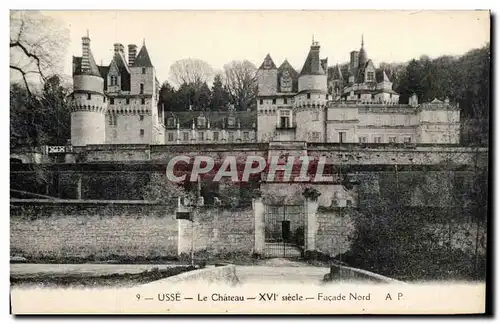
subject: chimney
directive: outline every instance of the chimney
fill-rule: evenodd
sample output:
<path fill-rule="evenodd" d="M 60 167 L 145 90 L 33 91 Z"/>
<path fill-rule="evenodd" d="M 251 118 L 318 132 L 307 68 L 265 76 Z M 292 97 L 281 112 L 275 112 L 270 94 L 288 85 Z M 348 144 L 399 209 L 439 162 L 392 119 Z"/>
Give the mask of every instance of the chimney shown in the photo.
<path fill-rule="evenodd" d="M 132 66 L 135 62 L 136 57 L 137 53 L 137 46 L 134 44 L 129 44 L 128 47 L 128 60 L 129 66 Z"/>
<path fill-rule="evenodd" d="M 351 71 L 353 71 L 358 67 L 359 61 L 359 56 L 358 58 L 359 52 L 357 51 L 351 51 L 350 56 L 350 65 Z"/>
<path fill-rule="evenodd" d="M 116 53 L 120 53 L 118 52 L 124 53 L 124 47 L 123 45 L 119 43 L 115 43 L 114 46 L 114 52 Z"/>
<path fill-rule="evenodd" d="M 88 72 L 90 69 L 90 58 L 89 60 L 90 52 L 90 39 L 88 35 L 83 37 L 82 38 L 82 54 L 81 71 L 84 72 Z"/>

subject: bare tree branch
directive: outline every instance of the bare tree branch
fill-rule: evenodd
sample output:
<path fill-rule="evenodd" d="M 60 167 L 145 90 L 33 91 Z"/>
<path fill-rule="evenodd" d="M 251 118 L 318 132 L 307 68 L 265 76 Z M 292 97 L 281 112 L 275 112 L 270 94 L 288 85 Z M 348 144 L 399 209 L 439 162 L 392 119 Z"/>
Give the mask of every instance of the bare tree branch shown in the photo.
<path fill-rule="evenodd" d="M 202 60 L 189 58 L 180 60 L 179 60 L 172 64 L 169 71 L 170 77 L 171 82 L 178 87 L 183 84 L 189 84 L 200 85 L 206 82 L 210 82 L 214 75 L 214 71 L 212 67 L 206 62 Z"/>
<path fill-rule="evenodd" d="M 20 73 L 23 83 L 27 88 L 30 95 L 33 91 L 31 87 L 36 83 L 45 82 L 47 75 L 61 74 L 63 67 L 63 61 L 59 58 L 64 57 L 69 39 L 67 29 L 58 21 L 37 11 L 11 11 L 10 16 L 10 20 L 11 34 L 9 46 L 10 50 L 10 69 Z M 11 81 L 16 81 L 17 75 L 11 76 Z M 27 77 L 28 73 L 34 77 Z"/>

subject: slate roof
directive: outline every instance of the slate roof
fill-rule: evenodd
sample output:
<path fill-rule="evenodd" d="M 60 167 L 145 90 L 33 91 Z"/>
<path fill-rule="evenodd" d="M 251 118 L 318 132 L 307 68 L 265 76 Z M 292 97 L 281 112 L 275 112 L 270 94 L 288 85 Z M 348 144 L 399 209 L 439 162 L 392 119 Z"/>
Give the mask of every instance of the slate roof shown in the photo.
<path fill-rule="evenodd" d="M 143 45 L 137 56 L 133 65 L 131 66 L 134 67 L 153 67 L 149 54 L 145 45 Z"/>
<path fill-rule="evenodd" d="M 339 65 L 337 63 L 335 66 L 331 67 L 328 68 L 328 79 L 331 80 L 342 80 L 343 78 L 341 70 Z"/>
<path fill-rule="evenodd" d="M 101 76 L 100 72 L 97 66 L 91 50 L 89 48 L 89 60 L 90 70 L 87 72 L 83 72 L 82 69 L 82 57 L 77 57 L 73 56 L 73 75 L 84 74 L 97 76 Z"/>
<path fill-rule="evenodd" d="M 278 69 L 278 83 L 279 91 L 281 91 L 281 83 L 280 81 L 282 76 L 285 71 L 289 71 L 288 72 L 292 79 L 292 92 L 297 92 L 298 90 L 298 79 L 299 73 L 293 68 L 289 62 L 285 59 Z"/>
<path fill-rule="evenodd" d="M 319 46 L 315 45 L 312 45 L 304 64 L 302 69 L 300 73 L 300 75 L 324 75 L 325 73 L 321 65 L 321 61 L 319 57 Z"/>
<path fill-rule="evenodd" d="M 263 62 L 259 68 L 259 70 L 266 69 L 277 69 L 277 68 L 269 53 L 268 53 L 264 59 Z M 270 66 L 268 67 L 264 67 L 266 64 Z"/>
<path fill-rule="evenodd" d="M 165 111 L 165 123 L 169 129 L 176 128 L 176 122 L 179 121 L 180 127 L 185 129 L 187 128 L 192 129 L 193 119 L 197 125 L 198 117 L 202 115 L 206 117 L 206 123 L 210 122 L 210 128 L 238 129 L 238 121 L 240 125 L 240 129 L 254 129 L 257 125 L 257 111 L 237 111 L 233 112 L 225 111 L 191 111 L 179 112 Z M 233 127 L 229 126 L 228 121 L 229 117 L 234 117 L 235 122 Z M 176 121 L 173 127 L 169 126 L 168 119 L 173 117 Z"/>

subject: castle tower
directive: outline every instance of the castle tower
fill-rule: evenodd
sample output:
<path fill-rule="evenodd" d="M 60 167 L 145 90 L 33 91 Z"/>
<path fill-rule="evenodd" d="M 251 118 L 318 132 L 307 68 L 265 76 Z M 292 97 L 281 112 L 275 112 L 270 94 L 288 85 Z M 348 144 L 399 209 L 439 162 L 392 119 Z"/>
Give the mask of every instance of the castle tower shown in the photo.
<path fill-rule="evenodd" d="M 71 142 L 73 146 L 83 146 L 93 144 L 104 144 L 106 139 L 105 132 L 105 116 L 107 108 L 106 98 L 104 94 L 104 80 L 101 75 L 95 61 L 90 48 L 90 39 L 88 34 L 82 38 L 82 57 L 73 57 L 73 89 L 72 100 L 71 123 Z"/>
<path fill-rule="evenodd" d="M 130 95 L 136 103 L 136 113 L 140 115 L 144 114 L 144 119 L 138 123 L 139 127 L 143 127 L 144 135 L 141 141 L 146 143 L 161 144 L 165 143 L 165 131 L 163 123 L 163 113 L 162 108 L 158 104 L 160 85 L 157 79 L 155 69 L 153 65 L 144 40 L 143 43 L 137 55 L 136 54 L 136 46 L 132 44 L 128 46 L 129 50 L 129 60 L 131 80 L 130 91 Z"/>
<path fill-rule="evenodd" d="M 320 46 L 318 42 L 313 41 L 308 55 L 298 78 L 298 93 L 295 99 L 295 110 L 296 120 L 301 122 L 297 123 L 296 136 L 296 140 L 300 141 L 319 142 L 325 141 L 325 110 L 326 104 L 329 98 L 327 87 L 327 74 L 323 67 L 325 60 L 320 60 Z"/>

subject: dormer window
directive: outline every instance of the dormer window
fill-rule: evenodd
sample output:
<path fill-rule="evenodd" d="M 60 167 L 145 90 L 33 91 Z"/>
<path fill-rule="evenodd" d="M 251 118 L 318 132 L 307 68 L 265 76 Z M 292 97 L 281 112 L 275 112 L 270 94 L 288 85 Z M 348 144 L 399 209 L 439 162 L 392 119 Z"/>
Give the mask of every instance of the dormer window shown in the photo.
<path fill-rule="evenodd" d="M 175 125 L 175 118 L 171 117 L 167 119 L 167 126 L 170 127 L 174 127 Z"/>
<path fill-rule="evenodd" d="M 228 117 L 227 122 L 228 126 L 230 127 L 234 127 L 235 125 L 235 118 L 233 117 Z"/>
<path fill-rule="evenodd" d="M 201 116 L 199 117 L 198 118 L 198 127 L 205 127 L 206 122 L 206 118 L 202 116 Z"/>
<path fill-rule="evenodd" d="M 282 93 L 283 92 L 291 92 L 292 90 L 292 80 L 290 75 L 288 71 L 284 71 L 282 76 L 281 79 L 281 84 L 280 84 Z"/>
<path fill-rule="evenodd" d="M 367 82 L 373 82 L 374 80 L 374 72 L 367 72 Z"/>

